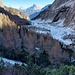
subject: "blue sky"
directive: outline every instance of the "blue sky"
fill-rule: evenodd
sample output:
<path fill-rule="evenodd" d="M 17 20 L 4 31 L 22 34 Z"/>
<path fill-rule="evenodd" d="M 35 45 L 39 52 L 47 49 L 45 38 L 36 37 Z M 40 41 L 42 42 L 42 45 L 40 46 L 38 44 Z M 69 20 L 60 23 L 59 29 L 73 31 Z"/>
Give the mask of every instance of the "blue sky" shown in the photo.
<path fill-rule="evenodd" d="M 26 8 L 32 6 L 33 4 L 37 4 L 42 7 L 43 7 L 48 4 L 50 4 L 55 0 L 2 0 L 2 1 L 4 4 L 5 5 L 9 7 L 11 7 L 18 8 L 22 6 Z"/>

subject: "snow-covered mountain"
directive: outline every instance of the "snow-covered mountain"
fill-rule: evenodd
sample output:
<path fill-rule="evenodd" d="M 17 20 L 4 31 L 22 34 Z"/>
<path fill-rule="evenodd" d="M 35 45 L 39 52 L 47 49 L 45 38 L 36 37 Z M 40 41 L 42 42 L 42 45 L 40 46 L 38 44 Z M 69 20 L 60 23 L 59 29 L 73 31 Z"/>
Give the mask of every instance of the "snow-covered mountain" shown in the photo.
<path fill-rule="evenodd" d="M 19 8 L 20 11 L 30 16 L 30 18 L 35 17 L 37 14 L 34 13 L 37 13 L 40 12 L 41 8 L 40 6 L 35 4 L 33 6 L 29 7 L 26 9 L 23 7 L 22 6 Z M 34 15 L 33 15 L 34 14 Z"/>
<path fill-rule="evenodd" d="M 71 49 L 75 51 L 75 0 L 56 0 L 52 3 L 54 4 L 49 5 L 45 10 L 40 12 L 38 16 L 35 17 L 33 22 L 33 26 L 37 26 L 35 27 L 39 30 L 36 30 L 37 32 L 42 33 L 47 33 L 47 31 L 49 31 L 48 34 L 49 32 L 51 36 L 55 39 L 56 39 L 63 44 L 63 47 L 66 48 Z M 42 28 L 42 30 L 41 31 L 38 29 Z"/>
<path fill-rule="evenodd" d="M 45 6 L 42 8 L 38 5 L 34 4 L 34 5 L 30 7 L 29 6 L 26 10 L 22 5 L 19 9 L 21 12 L 26 14 L 29 15 L 29 16 L 31 19 L 35 17 L 41 12 L 48 8 L 49 4 Z"/>
<path fill-rule="evenodd" d="M 41 10 L 30 15 L 31 20 L 32 19 L 39 15 L 39 13 L 43 11 L 48 8 L 49 4 L 47 5 L 41 9 Z"/>

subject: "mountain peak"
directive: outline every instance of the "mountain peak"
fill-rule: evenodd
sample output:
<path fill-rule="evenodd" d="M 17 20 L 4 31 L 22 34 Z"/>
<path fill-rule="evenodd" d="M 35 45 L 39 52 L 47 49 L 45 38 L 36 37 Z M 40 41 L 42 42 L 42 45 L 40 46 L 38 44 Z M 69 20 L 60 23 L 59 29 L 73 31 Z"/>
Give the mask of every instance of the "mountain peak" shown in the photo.
<path fill-rule="evenodd" d="M 40 6 L 36 4 L 32 4 L 34 5 L 32 6 L 40 9 Z"/>
<path fill-rule="evenodd" d="M 39 5 L 35 4 L 33 4 L 33 6 L 27 8 L 26 10 L 40 10 L 41 8 Z"/>
<path fill-rule="evenodd" d="M 37 4 L 33 4 L 33 6 L 39 6 Z"/>
<path fill-rule="evenodd" d="M 41 7 L 39 5 L 35 4 L 33 4 L 33 5 L 29 7 L 26 9 L 24 7 L 20 7 L 19 10 L 24 13 L 30 16 L 31 15 L 35 13 L 36 15 L 39 11 L 40 13 Z"/>

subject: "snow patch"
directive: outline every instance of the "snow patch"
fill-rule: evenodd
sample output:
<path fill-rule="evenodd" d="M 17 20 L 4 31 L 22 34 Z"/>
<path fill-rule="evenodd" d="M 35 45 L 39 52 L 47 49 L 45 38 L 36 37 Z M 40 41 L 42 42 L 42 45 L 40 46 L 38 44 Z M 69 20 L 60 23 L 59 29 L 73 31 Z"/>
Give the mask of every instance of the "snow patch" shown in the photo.
<path fill-rule="evenodd" d="M 27 65 L 27 64 L 17 61 L 11 60 L 1 57 L 0 58 L 0 62 L 2 60 L 6 65 L 8 63 L 12 65 L 17 64 L 22 65 L 23 63 L 26 67 Z"/>

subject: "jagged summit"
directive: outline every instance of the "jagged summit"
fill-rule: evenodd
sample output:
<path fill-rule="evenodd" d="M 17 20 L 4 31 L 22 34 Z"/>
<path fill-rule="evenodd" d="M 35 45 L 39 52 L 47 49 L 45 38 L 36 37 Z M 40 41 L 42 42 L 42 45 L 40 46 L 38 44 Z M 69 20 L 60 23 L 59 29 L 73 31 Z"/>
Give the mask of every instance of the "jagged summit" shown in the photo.
<path fill-rule="evenodd" d="M 30 15 L 36 12 L 39 12 L 41 9 L 42 8 L 38 5 L 34 4 L 26 9 L 25 8 L 21 6 L 19 9 L 20 11 L 28 15 Z"/>
<path fill-rule="evenodd" d="M 33 4 L 34 5 L 26 9 L 29 10 L 40 10 L 41 8 L 39 5 Z"/>

